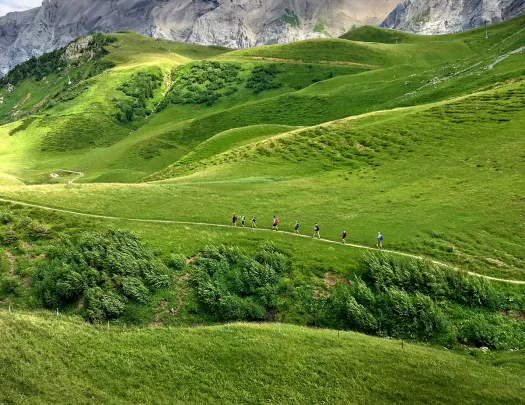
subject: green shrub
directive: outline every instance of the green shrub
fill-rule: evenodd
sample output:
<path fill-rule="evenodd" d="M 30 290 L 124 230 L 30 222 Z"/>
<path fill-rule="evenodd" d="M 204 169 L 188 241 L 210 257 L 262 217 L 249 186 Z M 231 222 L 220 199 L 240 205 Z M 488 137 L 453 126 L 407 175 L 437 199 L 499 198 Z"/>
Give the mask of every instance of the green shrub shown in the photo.
<path fill-rule="evenodd" d="M 256 94 L 260 93 L 264 91 L 275 89 L 283 87 L 283 82 L 279 80 L 278 76 L 279 72 L 278 66 L 275 64 L 271 64 L 269 65 L 265 65 L 255 66 L 252 71 L 250 76 L 247 81 L 246 87 L 252 89 Z"/>
<path fill-rule="evenodd" d="M 175 270 L 176 271 L 181 271 L 186 265 L 187 257 L 182 254 L 171 254 L 169 258 L 168 263 L 169 267 Z"/>
<path fill-rule="evenodd" d="M 23 287 L 19 279 L 15 277 L 11 276 L 5 276 L 0 278 L 0 298 L 6 298 L 10 296 L 20 296 L 23 291 Z"/>
<path fill-rule="evenodd" d="M 190 280 L 190 284 L 194 289 L 199 304 L 202 310 L 220 320 L 261 320 L 266 319 L 269 313 L 275 310 L 278 303 L 279 291 L 279 282 L 282 274 L 288 270 L 286 258 L 271 245 L 264 245 L 253 259 L 236 247 L 214 246 L 207 246 L 200 257 L 195 261 Z"/>
<path fill-rule="evenodd" d="M 18 236 L 13 226 L 9 226 L 2 232 L 1 237 L 1 239 L 4 244 L 8 246 L 11 245 L 15 245 L 18 240 Z"/>
<path fill-rule="evenodd" d="M 0 224 L 5 224 L 3 225 L 10 223 L 14 221 L 14 216 L 11 212 L 7 211 L 0 211 Z"/>
<path fill-rule="evenodd" d="M 487 347 L 491 349 L 501 349 L 508 348 L 506 336 L 502 328 L 502 323 L 500 317 L 493 317 L 489 320 L 485 315 L 478 314 L 460 324 L 458 333 L 460 341 L 471 346 L 482 347 Z"/>
<path fill-rule="evenodd" d="M 379 327 L 379 333 L 395 337 L 426 340 L 431 340 L 446 332 L 450 326 L 442 312 L 430 298 L 417 292 L 412 295 L 402 290 L 392 287 L 379 294 L 376 299 L 375 311 Z"/>
<path fill-rule="evenodd" d="M 365 260 L 365 277 L 381 291 L 394 287 L 410 292 L 419 292 L 438 300 L 443 299 L 449 299 L 465 305 L 491 308 L 495 309 L 502 305 L 502 299 L 489 280 L 483 278 L 470 276 L 461 273 L 456 270 L 414 259 L 409 260 L 385 255 L 366 255 Z"/>
<path fill-rule="evenodd" d="M 146 101 L 154 97 L 154 92 L 162 83 L 162 73 L 159 68 L 152 72 L 139 72 L 132 75 L 130 79 L 119 87 L 118 90 L 121 91 L 130 98 L 127 102 L 121 102 L 116 105 L 121 111 L 116 114 L 117 120 L 124 123 L 131 122 L 137 117 L 144 117 L 150 114 L 150 112 L 146 107 Z"/>
<path fill-rule="evenodd" d="M 149 291 L 139 279 L 134 277 L 124 277 L 122 284 L 122 290 L 124 295 L 131 300 L 138 301 L 136 302 L 142 303 L 146 302 L 149 297 Z"/>
<path fill-rule="evenodd" d="M 49 259 L 38 264 L 34 280 L 35 292 L 45 307 L 54 308 L 65 306 L 81 300 L 85 302 L 85 314 L 88 319 L 94 321 L 121 316 L 127 302 L 145 303 L 152 292 L 169 287 L 173 283 L 168 269 L 138 237 L 126 231 L 109 230 L 107 233 L 85 232 L 74 241 L 65 238 L 51 248 L 47 255 Z"/>

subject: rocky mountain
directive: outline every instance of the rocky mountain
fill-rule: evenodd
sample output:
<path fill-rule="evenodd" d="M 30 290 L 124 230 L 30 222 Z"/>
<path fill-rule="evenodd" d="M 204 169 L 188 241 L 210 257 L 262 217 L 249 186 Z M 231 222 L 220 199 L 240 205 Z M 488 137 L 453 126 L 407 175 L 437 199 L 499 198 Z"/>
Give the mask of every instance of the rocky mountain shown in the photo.
<path fill-rule="evenodd" d="M 397 6 L 381 26 L 422 34 L 441 34 L 455 32 L 477 27 L 487 22 L 498 22 L 525 13 L 525 0 L 407 0 Z"/>
<path fill-rule="evenodd" d="M 65 45 L 75 38 L 90 32 L 112 32 L 129 29 L 145 35 L 209 45 L 220 45 L 236 48 L 318 37 L 341 35 L 354 25 L 379 24 L 397 4 L 397 0 L 87 0 L 44 0 L 42 6 L 28 11 L 11 13 L 0 18 L 0 76 L 22 61 Z"/>

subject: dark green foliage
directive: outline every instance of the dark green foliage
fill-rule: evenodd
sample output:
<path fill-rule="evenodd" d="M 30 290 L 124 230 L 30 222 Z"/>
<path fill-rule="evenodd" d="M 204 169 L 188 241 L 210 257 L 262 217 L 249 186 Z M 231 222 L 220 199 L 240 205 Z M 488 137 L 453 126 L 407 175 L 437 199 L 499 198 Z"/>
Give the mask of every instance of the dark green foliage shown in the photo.
<path fill-rule="evenodd" d="M 525 332 L 525 324 L 522 322 L 518 322 L 511 320 L 505 318 L 499 314 L 494 314 L 486 315 L 478 314 L 461 322 L 458 327 L 459 331 L 460 341 L 465 344 L 476 347 L 487 347 L 493 349 L 508 349 L 523 347 L 523 335 Z"/>
<path fill-rule="evenodd" d="M 25 119 L 21 122 L 21 124 L 14 128 L 9 131 L 9 135 L 12 136 L 19 132 L 26 130 L 37 118 L 38 117 L 32 116 L 34 117 L 29 117 Z"/>
<path fill-rule="evenodd" d="M 0 224 L 8 224 L 14 221 L 14 215 L 9 211 L 0 211 Z"/>
<path fill-rule="evenodd" d="M 300 23 L 299 18 L 296 13 L 292 10 L 285 8 L 283 15 L 281 16 L 281 20 L 285 23 L 290 25 L 294 27 L 298 27 Z"/>
<path fill-rule="evenodd" d="M 214 316 L 219 320 L 263 320 L 268 318 L 270 313 L 275 310 L 278 294 L 278 282 L 283 273 L 287 268 L 286 258 L 271 245 L 264 245 L 254 259 L 250 257 L 236 248 L 223 246 L 219 247 L 207 247 L 202 255 L 197 259 L 191 279 L 191 284 L 195 290 L 198 301 L 202 309 Z"/>
<path fill-rule="evenodd" d="M 7 73 L 4 77 L 0 79 L 0 86 L 5 86 L 9 83 L 15 85 L 28 78 L 33 78 L 40 81 L 42 78 L 67 66 L 66 62 L 62 57 L 65 51 L 65 47 L 57 50 L 47 53 L 39 57 L 33 57 L 27 61 L 17 66 Z"/>
<path fill-rule="evenodd" d="M 5 86 L 10 83 L 16 86 L 21 81 L 29 78 L 33 78 L 38 81 L 44 77 L 56 72 L 68 66 L 68 61 L 63 57 L 66 49 L 65 47 L 46 53 L 39 57 L 33 57 L 27 61 L 17 66 L 7 73 L 4 77 L 0 79 L 0 86 Z M 103 48 L 117 39 L 113 37 L 100 34 L 94 34 L 92 40 L 84 51 L 87 56 L 97 59 L 103 57 L 108 52 Z M 102 63 L 99 67 L 93 67 L 91 76 L 101 69 L 107 68 L 107 63 Z M 73 65 L 78 65 L 79 61 L 73 61 Z"/>
<path fill-rule="evenodd" d="M 236 84 L 241 82 L 239 75 L 240 65 L 232 63 L 211 61 L 196 62 L 176 68 L 173 72 L 173 85 L 165 98 L 157 109 L 161 110 L 172 104 L 206 105 L 211 106 L 217 103 L 222 97 L 234 94 L 237 90 Z"/>
<path fill-rule="evenodd" d="M 179 271 L 183 269 L 186 265 L 187 257 L 181 254 L 171 254 L 169 258 L 168 265 L 168 266 L 176 271 Z"/>
<path fill-rule="evenodd" d="M 140 72 L 135 74 L 118 89 L 128 96 L 129 100 L 118 103 L 117 106 L 121 111 L 116 114 L 117 120 L 124 122 L 132 122 L 135 117 L 143 117 L 152 113 L 147 109 L 146 102 L 154 97 L 154 90 L 160 87 L 162 80 L 162 74 L 160 70 L 156 70 L 155 72 Z"/>
<path fill-rule="evenodd" d="M 21 295 L 23 291 L 23 287 L 19 279 L 15 277 L 9 276 L 0 277 L 0 299 L 5 298 L 11 296 L 17 296 Z"/>
<path fill-rule="evenodd" d="M 502 304 L 502 299 L 489 281 L 483 278 L 466 276 L 460 272 L 416 260 L 407 260 L 384 255 L 369 255 L 365 258 L 366 276 L 380 291 L 385 291 L 392 287 L 399 288 L 408 292 L 420 292 L 435 299 L 450 299 L 464 305 L 498 309 Z"/>
<path fill-rule="evenodd" d="M 278 78 L 279 70 L 278 65 L 274 64 L 268 65 L 262 65 L 254 67 L 252 71 L 251 75 L 248 79 L 246 86 L 247 88 L 251 88 L 257 94 L 267 90 L 275 89 L 283 87 L 283 82 Z"/>
<path fill-rule="evenodd" d="M 154 255 L 152 251 L 135 236 L 127 231 L 110 230 L 105 234 L 93 232 L 85 232 L 75 241 L 64 239 L 55 245 L 49 252 L 49 260 L 43 262 L 38 266 L 34 283 L 36 293 L 46 307 L 51 308 L 61 307 L 83 301 L 85 306 L 85 316 L 92 321 L 98 321 L 108 318 L 116 318 L 124 312 L 126 303 L 131 302 L 145 303 L 148 299 L 150 292 L 169 287 L 172 281 L 169 271 L 163 263 Z"/>

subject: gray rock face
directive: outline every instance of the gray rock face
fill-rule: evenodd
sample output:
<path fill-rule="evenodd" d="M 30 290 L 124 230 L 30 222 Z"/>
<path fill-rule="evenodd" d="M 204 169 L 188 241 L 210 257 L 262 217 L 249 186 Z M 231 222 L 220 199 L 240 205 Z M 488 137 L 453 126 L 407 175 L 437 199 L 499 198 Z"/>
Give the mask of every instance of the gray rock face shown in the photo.
<path fill-rule="evenodd" d="M 397 29 L 422 34 L 441 34 L 461 31 L 483 25 L 486 21 L 490 23 L 505 20 L 525 13 L 525 0 L 406 0 L 393 11 L 382 24 L 383 27 Z"/>
<path fill-rule="evenodd" d="M 350 29 L 353 25 L 379 24 L 395 6 L 398 0 L 44 0 L 42 6 L 28 11 L 11 13 L 0 18 L 0 76 L 20 62 L 65 45 L 77 37 L 92 32 L 106 33 L 129 29 L 144 35 L 160 37 L 209 45 L 221 45 L 235 48 L 248 47 L 261 44 L 280 43 L 315 37 L 338 36 Z"/>

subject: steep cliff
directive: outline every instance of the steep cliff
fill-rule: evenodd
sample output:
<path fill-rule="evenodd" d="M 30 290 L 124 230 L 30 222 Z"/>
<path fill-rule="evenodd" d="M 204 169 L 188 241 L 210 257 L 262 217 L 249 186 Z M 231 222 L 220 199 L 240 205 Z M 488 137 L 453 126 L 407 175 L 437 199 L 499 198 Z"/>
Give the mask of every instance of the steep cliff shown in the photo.
<path fill-rule="evenodd" d="M 75 38 L 90 32 L 112 32 L 129 29 L 148 36 L 157 36 L 209 45 L 222 45 L 235 48 L 248 47 L 260 44 L 279 43 L 314 37 L 339 36 L 354 25 L 379 24 L 395 6 L 396 0 L 198 0 L 45 0 L 41 7 L 23 12 L 12 13 L 0 18 L 0 75 L 24 60 L 65 45 Z"/>
<path fill-rule="evenodd" d="M 396 8 L 383 23 L 382 26 L 421 34 L 441 34 L 460 31 L 480 26 L 487 22 L 498 22 L 525 13 L 525 0 L 407 0 L 400 4 Z"/>

